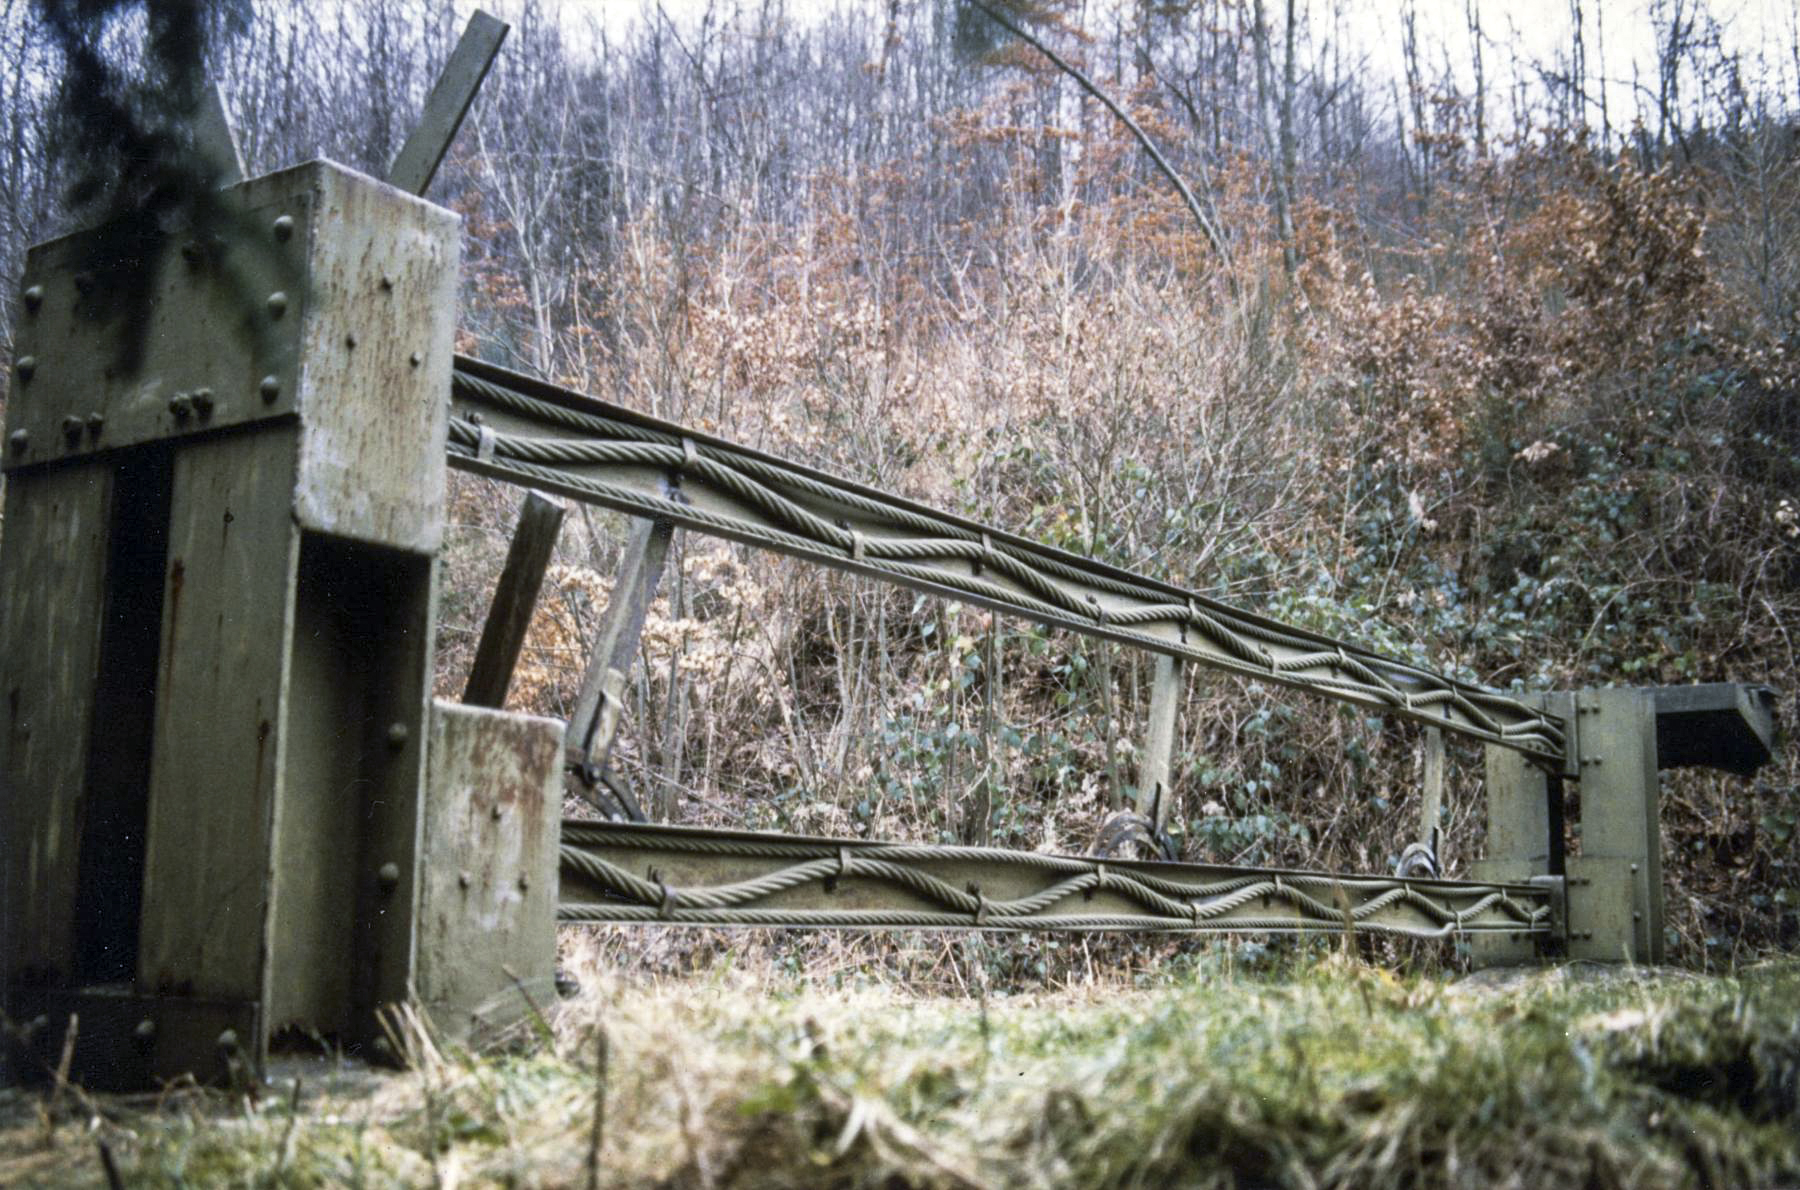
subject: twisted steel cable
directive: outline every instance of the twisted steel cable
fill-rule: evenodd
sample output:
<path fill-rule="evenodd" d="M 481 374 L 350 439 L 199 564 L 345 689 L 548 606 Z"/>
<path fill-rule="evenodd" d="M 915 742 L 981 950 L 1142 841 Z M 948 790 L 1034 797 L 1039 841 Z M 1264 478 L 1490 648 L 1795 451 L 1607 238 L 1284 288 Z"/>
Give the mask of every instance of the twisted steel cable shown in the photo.
<path fill-rule="evenodd" d="M 447 451 L 459 466 L 781 550 L 972 598 L 1055 625 L 1104 634 L 1136 646 L 1389 709 L 1550 761 L 1560 762 L 1565 739 L 1557 718 L 1517 699 L 1372 654 L 1301 629 L 1287 628 L 1206 598 L 1095 563 L 1080 564 L 1053 551 L 970 526 L 749 451 L 650 424 L 598 402 L 557 388 L 551 401 L 525 390 L 548 387 L 459 357 L 453 383 L 458 399 L 567 437 L 499 433 L 469 417 L 452 418 Z M 586 474 L 584 468 L 650 467 L 722 494 L 746 511 L 739 516 Z M 823 515 L 807 501 L 871 518 L 881 535 L 851 529 L 848 519 Z M 1135 601 L 1135 607 L 1108 607 L 1100 595 Z M 1151 626 L 1174 630 L 1177 640 L 1142 631 Z M 1188 643 L 1192 631 L 1216 653 Z"/>

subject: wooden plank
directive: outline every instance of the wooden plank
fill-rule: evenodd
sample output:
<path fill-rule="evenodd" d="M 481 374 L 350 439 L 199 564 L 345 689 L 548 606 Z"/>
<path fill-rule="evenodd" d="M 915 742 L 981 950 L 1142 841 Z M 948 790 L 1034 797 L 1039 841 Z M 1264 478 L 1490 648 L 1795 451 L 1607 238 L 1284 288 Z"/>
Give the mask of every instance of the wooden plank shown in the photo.
<path fill-rule="evenodd" d="M 1138 812 L 1152 821 L 1158 830 L 1166 827 L 1172 799 L 1172 767 L 1178 718 L 1183 688 L 1183 662 L 1166 654 L 1159 654 L 1156 659 L 1146 740 L 1141 757 L 1138 785 Z"/>
<path fill-rule="evenodd" d="M 0 712 L 6 719 L 0 739 L 0 915 L 7 931 L 0 948 L 0 988 L 20 979 L 43 983 L 61 982 L 72 973 L 80 798 L 88 755 L 99 653 L 112 473 L 105 463 L 13 474 L 5 482 L 4 552 L 0 554 Z"/>
<path fill-rule="evenodd" d="M 1572 950 L 1574 956 L 1616 960 L 1627 949 L 1635 962 L 1661 962 L 1664 954 L 1664 910 L 1655 711 L 1652 691 L 1610 687 L 1576 694 L 1581 796 L 1581 857 L 1590 871 L 1598 860 L 1616 860 L 1625 864 L 1630 877 L 1609 884 L 1596 875 L 1592 884 L 1571 887 L 1571 924 L 1580 912 L 1608 922 L 1625 921 L 1620 905 L 1630 905 L 1630 936 L 1605 937 L 1596 929 L 1588 951 Z M 1591 911 L 1583 903 L 1593 898 L 1605 899 L 1611 908 Z"/>
<path fill-rule="evenodd" d="M 427 191 L 507 35 L 510 27 L 479 8 L 474 13 L 429 96 L 419 121 L 401 149 L 388 174 L 389 183 L 406 192 L 422 196 Z"/>
<path fill-rule="evenodd" d="M 592 653 L 591 653 L 565 739 L 566 755 L 572 763 L 604 768 L 617 728 L 624 686 L 637 652 L 645 618 L 656 593 L 673 534 L 673 524 L 667 521 L 635 520 Z"/>
<path fill-rule="evenodd" d="M 528 490 L 473 661 L 462 699 L 465 705 L 502 708 L 539 597 L 544 575 L 551 559 L 566 507 L 561 500 Z"/>
<path fill-rule="evenodd" d="M 281 715 L 292 631 L 299 532 L 291 514 L 298 430 L 285 426 L 198 442 L 184 448 L 175 459 L 147 835 L 146 874 L 138 973 L 140 990 L 243 1000 L 260 999 L 268 920 L 271 821 L 284 742 Z"/>

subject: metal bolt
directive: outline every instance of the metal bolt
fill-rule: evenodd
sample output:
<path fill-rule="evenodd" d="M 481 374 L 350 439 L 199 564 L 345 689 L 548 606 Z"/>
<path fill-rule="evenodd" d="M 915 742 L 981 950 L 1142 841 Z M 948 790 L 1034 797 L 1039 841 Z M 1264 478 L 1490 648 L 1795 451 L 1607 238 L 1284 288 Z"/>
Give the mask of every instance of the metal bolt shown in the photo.
<path fill-rule="evenodd" d="M 399 721 L 394 721 L 387 730 L 387 741 L 390 749 L 397 750 L 403 747 L 409 738 L 409 729 L 406 723 Z"/>
<path fill-rule="evenodd" d="M 214 393 L 208 388 L 202 388 L 194 391 L 191 395 L 192 404 L 196 412 L 203 418 L 209 417 L 213 411 L 215 404 Z"/>
<path fill-rule="evenodd" d="M 72 414 L 64 418 L 62 422 L 62 430 L 70 445 L 78 444 L 84 425 L 82 419 Z"/>
<path fill-rule="evenodd" d="M 9 438 L 9 444 L 13 453 L 22 454 L 26 452 L 29 446 L 29 432 L 24 429 L 19 429 L 12 432 Z"/>
<path fill-rule="evenodd" d="M 348 348 L 354 349 L 358 343 L 357 336 L 353 332 L 346 335 L 345 343 Z"/>
<path fill-rule="evenodd" d="M 383 291 L 392 291 L 394 287 L 394 280 L 391 274 L 383 273 L 380 279 L 380 286 Z"/>
<path fill-rule="evenodd" d="M 1632 916 L 1634 922 L 1642 922 L 1642 913 L 1639 911 L 1634 911 Z"/>
<path fill-rule="evenodd" d="M 490 815 L 493 820 L 498 821 L 502 816 L 502 809 L 500 805 L 496 804 L 491 807 Z"/>
<path fill-rule="evenodd" d="M 291 216 L 283 214 L 275 219 L 272 226 L 273 234 L 278 241 L 285 242 L 291 239 L 295 228 L 295 221 Z"/>
<path fill-rule="evenodd" d="M 288 297 L 285 292 L 278 291 L 271 294 L 267 300 L 267 306 L 272 316 L 276 318 L 281 318 L 288 308 Z"/>
<path fill-rule="evenodd" d="M 153 1018 L 144 1018 L 138 1023 L 133 1032 L 138 1045 L 142 1048 L 146 1048 L 153 1043 L 156 1032 L 156 1024 Z"/>
<path fill-rule="evenodd" d="M 278 377 L 273 375 L 269 375 L 264 377 L 260 383 L 259 389 L 262 400 L 266 403 L 272 403 L 279 397 L 281 390 L 281 383 Z"/>
<path fill-rule="evenodd" d="M 219 1034 L 216 1043 L 218 1050 L 227 1052 L 234 1051 L 239 1047 L 239 1039 L 234 1030 L 228 1028 Z"/>
<path fill-rule="evenodd" d="M 18 359 L 16 363 L 17 374 L 22 382 L 29 382 L 35 374 L 36 361 L 34 356 L 26 355 Z"/>
<path fill-rule="evenodd" d="M 518 878 L 518 886 L 521 891 L 527 891 L 530 887 L 530 875 L 522 873 Z"/>
<path fill-rule="evenodd" d="M 400 870 L 397 863 L 390 861 L 383 864 L 378 871 L 378 879 L 381 890 L 385 893 L 391 893 L 398 886 L 400 879 Z"/>
<path fill-rule="evenodd" d="M 421 352 L 413 351 L 409 358 L 410 365 L 415 368 L 420 366 L 424 360 Z"/>
<path fill-rule="evenodd" d="M 168 408 L 171 414 L 179 421 L 184 421 L 193 413 L 193 401 L 188 393 L 182 392 L 176 394 L 168 400 Z"/>
<path fill-rule="evenodd" d="M 43 290 L 41 286 L 33 285 L 24 290 L 23 295 L 24 304 L 28 313 L 36 313 L 42 303 L 43 297 Z"/>
<path fill-rule="evenodd" d="M 472 883 L 472 877 L 468 871 L 461 871 L 458 876 L 458 886 L 465 890 L 471 887 Z"/>
<path fill-rule="evenodd" d="M 104 425 L 104 416 L 100 411 L 90 412 L 86 422 L 86 426 L 90 437 L 98 439 L 102 432 Z"/>

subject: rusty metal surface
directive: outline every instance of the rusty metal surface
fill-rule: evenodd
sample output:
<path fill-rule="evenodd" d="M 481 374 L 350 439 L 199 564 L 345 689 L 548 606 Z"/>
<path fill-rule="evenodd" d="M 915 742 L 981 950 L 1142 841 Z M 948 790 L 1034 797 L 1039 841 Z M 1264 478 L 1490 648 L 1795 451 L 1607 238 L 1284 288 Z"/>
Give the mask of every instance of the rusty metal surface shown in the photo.
<path fill-rule="evenodd" d="M 441 544 L 444 517 L 446 392 L 452 361 L 460 224 L 455 214 L 329 162 L 314 162 L 299 171 L 312 189 L 308 315 L 298 347 L 302 361 L 299 399 L 305 428 L 294 508 L 301 525 L 334 535 L 430 553 Z"/>
<path fill-rule="evenodd" d="M 526 1006 L 508 971 L 526 981 L 531 994 L 542 995 L 554 962 L 563 725 L 558 721 L 436 701 L 430 715 L 428 787 L 420 865 L 418 996 L 434 1022 L 454 1036 L 480 1035 L 516 1019 Z"/>
<path fill-rule="evenodd" d="M 144 991 L 255 1000 L 263 984 L 270 896 L 270 832 L 277 782 L 298 537 L 290 510 L 297 429 L 287 426 L 193 444 L 176 456 L 156 698 L 138 983 Z"/>
<path fill-rule="evenodd" d="M 112 474 L 105 465 L 86 463 L 53 472 L 13 475 L 5 483 L 5 542 L 0 552 L 0 834 L 0 917 L 6 937 L 0 941 L 0 993 L 16 981 L 40 983 L 64 977 L 71 970 L 80 801 L 94 702 L 93 675 L 98 664 Z"/>

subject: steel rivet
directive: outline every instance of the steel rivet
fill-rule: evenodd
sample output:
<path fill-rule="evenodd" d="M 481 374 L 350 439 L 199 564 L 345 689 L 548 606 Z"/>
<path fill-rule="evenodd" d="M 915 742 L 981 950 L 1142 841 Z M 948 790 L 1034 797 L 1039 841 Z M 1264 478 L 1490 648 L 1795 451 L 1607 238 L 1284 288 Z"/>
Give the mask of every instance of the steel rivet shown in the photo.
<path fill-rule="evenodd" d="M 345 343 L 348 348 L 354 349 L 358 343 L 357 337 L 353 332 L 346 335 Z"/>
<path fill-rule="evenodd" d="M 234 1030 L 228 1028 L 220 1033 L 216 1041 L 217 1048 L 222 1051 L 235 1051 L 239 1045 L 239 1039 Z"/>
<path fill-rule="evenodd" d="M 458 885 L 463 889 L 467 889 L 471 887 L 472 883 L 472 878 L 469 872 L 463 871 L 458 874 Z"/>
<path fill-rule="evenodd" d="M 1642 913 L 1639 911 L 1634 911 L 1632 915 L 1634 922 L 1641 922 L 1642 918 Z"/>
<path fill-rule="evenodd" d="M 394 278 L 389 274 L 383 273 L 380 279 L 380 286 L 383 291 L 392 291 L 394 284 Z"/>
<path fill-rule="evenodd" d="M 279 318 L 285 313 L 288 305 L 288 298 L 285 292 L 279 291 L 271 294 L 267 300 L 267 305 L 270 312 L 274 317 Z"/>
<path fill-rule="evenodd" d="M 35 313 L 41 305 L 43 297 L 43 291 L 41 286 L 33 285 L 24 290 L 23 295 L 24 304 L 28 312 Z"/>
<path fill-rule="evenodd" d="M 409 728 L 405 722 L 396 721 L 390 725 L 387 731 L 387 741 L 390 748 L 397 750 L 404 746 L 409 736 Z"/>
<path fill-rule="evenodd" d="M 29 447 L 29 432 L 24 429 L 19 429 L 12 432 L 9 438 L 9 444 L 12 451 L 16 454 L 24 454 Z"/>
<path fill-rule="evenodd" d="M 96 410 L 88 416 L 86 424 L 89 435 L 97 439 L 102 432 L 104 424 L 104 415 Z"/>
<path fill-rule="evenodd" d="M 279 378 L 273 375 L 264 377 L 260 383 L 260 395 L 265 403 L 272 403 L 279 397 L 281 390 L 281 384 Z"/>
<path fill-rule="evenodd" d="M 213 391 L 208 388 L 202 388 L 194 391 L 191 395 L 192 404 L 201 417 L 208 417 L 212 413 L 215 403 Z"/>
<path fill-rule="evenodd" d="M 34 356 L 27 355 L 19 358 L 16 364 L 17 373 L 21 381 L 29 382 L 35 373 L 36 361 Z"/>
<path fill-rule="evenodd" d="M 193 410 L 193 403 L 190 395 L 184 392 L 176 394 L 169 399 L 168 406 L 169 412 L 179 421 L 185 421 L 191 414 Z"/>
<path fill-rule="evenodd" d="M 409 359 L 410 365 L 416 368 L 421 365 L 423 358 L 421 353 L 416 351 L 411 353 Z"/>
<path fill-rule="evenodd" d="M 390 861 L 383 864 L 378 871 L 378 881 L 383 892 L 391 892 L 398 886 L 400 879 L 400 869 L 396 862 Z"/>
<path fill-rule="evenodd" d="M 155 1021 L 150 1018 L 143 1018 L 134 1029 L 134 1035 L 140 1046 L 147 1046 L 153 1042 L 157 1031 Z"/>
<path fill-rule="evenodd" d="M 84 423 L 81 418 L 70 414 L 63 419 L 62 428 L 65 435 L 72 445 L 78 442 L 82 432 Z"/>
<path fill-rule="evenodd" d="M 274 220 L 272 227 L 274 235 L 278 241 L 286 242 L 292 237 L 296 223 L 290 215 L 281 215 Z"/>
<path fill-rule="evenodd" d="M 1629 871 L 1635 874 L 1638 870 L 1638 864 L 1634 862 L 1629 865 Z"/>

